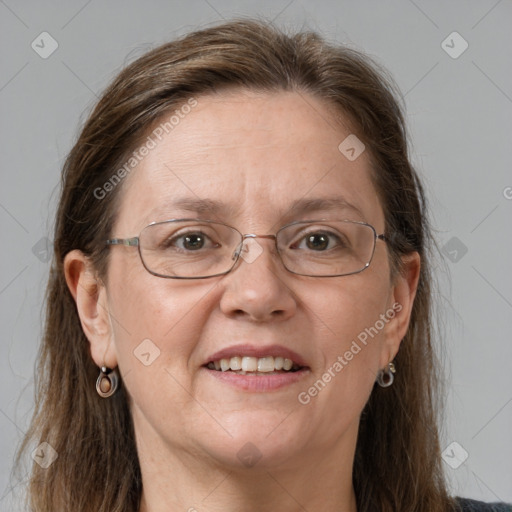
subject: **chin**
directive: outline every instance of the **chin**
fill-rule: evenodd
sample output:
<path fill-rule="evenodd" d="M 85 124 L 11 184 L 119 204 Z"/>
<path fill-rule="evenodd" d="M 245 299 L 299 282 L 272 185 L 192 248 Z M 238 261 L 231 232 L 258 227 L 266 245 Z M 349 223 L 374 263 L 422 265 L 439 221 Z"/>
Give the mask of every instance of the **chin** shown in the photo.
<path fill-rule="evenodd" d="M 207 452 L 220 463 L 233 469 L 266 469 L 275 468 L 293 460 L 299 453 L 306 437 L 306 433 L 301 428 L 296 418 L 289 417 L 284 421 L 288 413 L 279 414 L 273 411 L 266 414 L 261 411 L 250 413 L 237 414 L 231 421 L 221 422 L 232 437 L 225 432 L 217 430 L 218 434 L 205 439 L 203 445 Z"/>

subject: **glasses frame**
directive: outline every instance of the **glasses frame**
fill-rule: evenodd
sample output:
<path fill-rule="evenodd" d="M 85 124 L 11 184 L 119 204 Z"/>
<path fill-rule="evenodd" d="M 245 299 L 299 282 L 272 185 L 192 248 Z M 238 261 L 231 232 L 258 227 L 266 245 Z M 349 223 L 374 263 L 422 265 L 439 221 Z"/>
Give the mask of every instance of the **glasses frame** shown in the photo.
<path fill-rule="evenodd" d="M 138 236 L 127 238 L 111 238 L 106 241 L 107 246 L 121 245 L 128 246 L 137 246 L 140 259 L 145 269 L 151 274 L 158 277 L 168 279 L 206 279 L 225 275 L 231 272 L 235 267 L 240 259 L 245 239 L 250 238 L 259 238 L 274 239 L 276 251 L 283 266 L 288 272 L 297 275 L 309 277 L 341 277 L 360 273 L 367 269 L 372 262 L 378 240 L 389 242 L 388 236 L 383 233 L 379 235 L 373 226 L 365 222 L 342 219 L 335 220 L 331 219 L 317 219 L 291 222 L 281 227 L 275 234 L 259 235 L 250 233 L 248 234 L 243 234 L 237 229 L 223 222 L 196 218 L 174 218 L 168 220 L 152 222 L 143 228 Z M 232 257 L 233 261 L 232 265 L 227 271 L 213 275 L 188 277 L 178 276 L 168 276 L 155 272 L 148 268 L 141 253 L 140 236 L 145 229 L 153 225 L 165 224 L 173 222 L 187 222 L 192 221 L 204 222 L 223 225 L 233 230 L 239 234 L 241 238 L 241 242 L 237 247 Z M 370 227 L 374 234 L 372 251 L 368 261 L 362 269 L 352 272 L 333 275 L 312 275 L 295 272 L 289 269 L 284 262 L 277 243 L 277 237 L 282 230 L 291 226 L 299 224 L 305 224 L 325 221 L 330 222 L 343 222 L 362 225 Z"/>

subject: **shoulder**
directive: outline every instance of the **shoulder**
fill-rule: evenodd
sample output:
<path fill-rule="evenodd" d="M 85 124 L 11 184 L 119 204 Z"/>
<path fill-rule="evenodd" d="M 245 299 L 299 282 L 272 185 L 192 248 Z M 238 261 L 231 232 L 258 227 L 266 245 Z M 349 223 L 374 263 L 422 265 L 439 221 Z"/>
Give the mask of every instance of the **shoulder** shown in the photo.
<path fill-rule="evenodd" d="M 457 504 L 460 506 L 460 512 L 512 512 L 512 504 L 508 504 L 503 502 L 499 502 L 487 503 L 484 502 L 466 498 L 456 497 L 455 499 Z"/>

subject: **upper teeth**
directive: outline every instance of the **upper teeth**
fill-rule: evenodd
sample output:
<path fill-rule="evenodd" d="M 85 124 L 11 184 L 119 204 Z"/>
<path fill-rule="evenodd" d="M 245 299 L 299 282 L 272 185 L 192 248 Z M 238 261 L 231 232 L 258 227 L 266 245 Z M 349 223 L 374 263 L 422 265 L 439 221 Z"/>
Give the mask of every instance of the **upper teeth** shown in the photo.
<path fill-rule="evenodd" d="M 278 370 L 291 370 L 292 368 L 297 369 L 300 367 L 291 360 L 286 358 L 269 356 L 259 358 L 247 356 L 236 356 L 229 359 L 225 358 L 208 363 L 208 368 L 225 371 L 230 370 L 236 371 L 241 370 L 245 372 L 272 372 Z"/>

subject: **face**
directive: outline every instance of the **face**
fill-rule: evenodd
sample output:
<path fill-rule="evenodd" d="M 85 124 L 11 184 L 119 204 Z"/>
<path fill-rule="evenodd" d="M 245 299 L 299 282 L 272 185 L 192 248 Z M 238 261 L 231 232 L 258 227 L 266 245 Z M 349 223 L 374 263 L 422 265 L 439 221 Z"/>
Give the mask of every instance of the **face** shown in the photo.
<path fill-rule="evenodd" d="M 387 244 L 379 239 L 371 265 L 362 272 L 348 276 L 324 278 L 295 275 L 283 268 L 272 239 L 258 238 L 257 243 L 263 251 L 253 260 L 241 258 L 234 269 L 226 275 L 196 280 L 163 279 L 145 271 L 136 247 L 112 246 L 102 311 L 108 311 L 110 325 L 102 334 L 90 334 L 92 355 L 99 367 L 105 361 L 119 369 L 128 393 L 141 457 L 156 453 L 188 454 L 229 466 L 243 466 L 244 455 L 260 457 L 267 467 L 293 465 L 307 457 L 319 460 L 323 455 L 351 449 L 355 443 L 360 414 L 371 393 L 378 370 L 392 360 L 405 333 L 414 291 L 414 278 L 391 279 Z M 199 97 L 197 106 L 149 152 L 125 181 L 113 237 L 135 237 L 148 223 L 175 218 L 200 218 L 225 222 L 243 233 L 274 234 L 280 227 L 294 221 L 325 218 L 368 222 L 383 234 L 386 220 L 370 177 L 369 155 L 365 152 L 351 162 L 337 147 L 351 132 L 331 116 L 329 106 L 311 96 L 288 92 L 261 94 L 240 91 Z M 281 356 L 300 361 L 301 371 L 268 375 L 241 375 L 209 369 L 206 365 L 225 349 L 227 356 Z M 352 206 L 300 211 L 290 209 L 295 200 L 337 198 Z M 226 205 L 221 210 L 190 211 L 172 205 L 182 198 L 215 200 Z"/>

